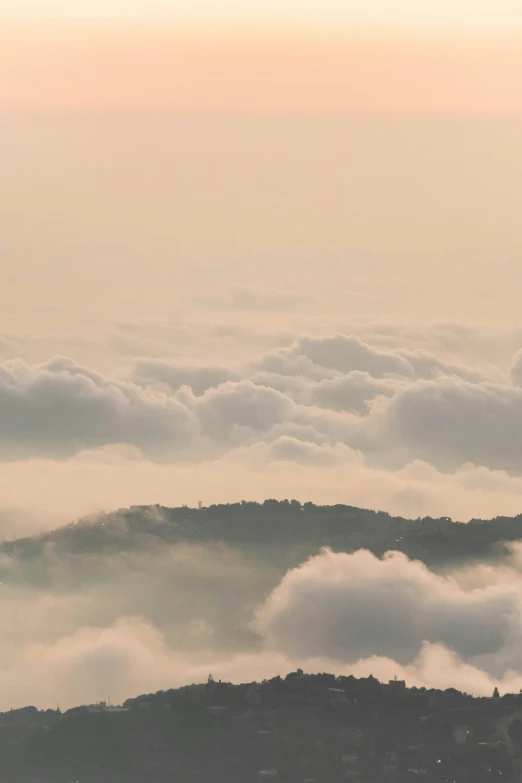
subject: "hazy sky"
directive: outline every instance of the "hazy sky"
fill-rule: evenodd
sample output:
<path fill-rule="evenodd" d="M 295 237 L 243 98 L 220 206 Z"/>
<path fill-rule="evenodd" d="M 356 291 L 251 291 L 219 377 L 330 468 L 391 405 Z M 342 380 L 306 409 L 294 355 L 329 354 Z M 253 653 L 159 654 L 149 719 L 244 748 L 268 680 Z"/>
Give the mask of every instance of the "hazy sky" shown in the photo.
<path fill-rule="evenodd" d="M 11 537 L 49 528 L 90 512 L 142 503 L 175 505 L 273 497 L 359 505 L 409 516 L 480 517 L 520 513 L 522 495 L 522 331 L 519 318 L 522 275 L 522 16 L 519 4 L 508 0 L 369 1 L 187 2 L 2 0 L 0 29 L 0 536 Z M 135 669 L 159 672 L 157 681 L 124 680 L 118 692 L 156 687 L 179 670 L 188 679 L 207 673 L 211 644 L 194 666 L 139 615 L 139 588 L 107 617 L 80 589 L 63 600 L 39 593 L 34 625 L 20 626 L 17 600 L 0 603 L 6 653 L 0 675 L 15 703 L 22 703 L 39 681 L 42 701 L 57 690 L 69 703 L 92 691 L 92 681 L 69 691 L 88 656 L 129 649 Z M 273 673 L 288 664 L 293 641 L 279 639 L 286 615 L 273 601 L 262 632 L 283 650 L 241 659 L 220 658 L 220 672 Z M 454 665 L 485 693 L 493 686 L 494 666 L 470 670 L 445 649 L 428 647 L 403 669 L 416 682 L 434 682 Z M 50 618 L 47 678 L 40 675 L 41 649 L 32 645 Z M 506 581 L 506 612 L 512 612 L 511 583 L 520 581 L 518 559 Z M 401 564 L 442 595 L 446 588 L 411 564 Z M 16 678 L 9 674 L 22 639 L 26 658 Z M 397 661 L 382 658 L 379 671 L 396 674 Z M 336 564 L 349 582 L 352 565 Z M 500 640 L 507 662 L 515 653 Z M 467 597 L 456 595 L 466 614 Z"/>
<path fill-rule="evenodd" d="M 522 71 L 521 36 L 517 26 L 505 29 L 492 27 L 460 32 L 454 24 L 448 28 L 366 25 L 360 28 L 341 24 L 330 31 L 306 27 L 301 35 L 294 35 L 281 24 L 248 27 L 245 31 L 210 24 L 187 27 L 171 22 L 149 21 L 141 24 L 124 21 L 32 20 L 5 22 L 0 28 L 2 81 L 0 85 L 0 110 L 161 110 L 264 113 L 425 113 L 485 114 L 499 116 L 521 114 L 522 104 L 518 87 Z"/>
<path fill-rule="evenodd" d="M 458 24 L 468 27 L 474 24 L 509 24 L 522 21 L 519 4 L 513 0 L 426 0 L 421 4 L 412 0 L 323 0 L 320 4 L 315 0 L 236 0 L 222 0 L 218 3 L 208 0 L 193 0 L 189 4 L 178 0 L 63 0 L 4 0 L 1 13 L 4 17 L 17 19 L 108 18 L 154 18 L 171 19 L 180 23 L 204 23 L 208 21 L 234 25 L 239 22 L 256 23 L 261 20 L 274 24 L 288 24 L 294 27 L 308 21 L 330 24 L 367 22 L 393 24 L 417 23 L 432 25 Z"/>

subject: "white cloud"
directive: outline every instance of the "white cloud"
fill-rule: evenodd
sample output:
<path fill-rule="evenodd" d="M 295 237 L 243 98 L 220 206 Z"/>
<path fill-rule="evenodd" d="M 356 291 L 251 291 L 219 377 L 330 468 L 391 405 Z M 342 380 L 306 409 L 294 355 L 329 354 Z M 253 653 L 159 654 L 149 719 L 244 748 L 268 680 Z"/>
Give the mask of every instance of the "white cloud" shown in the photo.
<path fill-rule="evenodd" d="M 173 397 L 146 392 L 133 383 L 113 381 L 68 359 L 58 357 L 43 365 L 30 367 L 17 359 L 0 364 L 0 448 L 4 459 L 41 454 L 60 456 L 68 455 L 82 449 L 111 443 L 126 442 L 160 454 L 165 450 L 173 451 L 188 443 L 197 433 L 197 423 L 187 409 Z"/>
<path fill-rule="evenodd" d="M 372 419 L 366 432 L 362 432 L 362 439 L 369 437 L 368 448 L 378 459 L 387 458 L 408 461 L 413 458 L 424 459 L 444 468 L 453 470 L 468 462 L 518 473 L 522 472 L 522 389 L 488 383 L 473 384 L 455 379 L 442 379 L 437 382 L 418 382 L 399 391 Z"/>
<path fill-rule="evenodd" d="M 310 358 L 304 355 L 295 353 L 290 350 L 286 349 L 275 353 L 269 353 L 265 355 L 260 359 L 252 364 L 252 370 L 255 372 L 262 372 L 276 374 L 283 376 L 295 376 L 317 380 L 335 377 L 340 374 L 334 369 L 328 369 L 315 362 Z"/>
<path fill-rule="evenodd" d="M 393 397 L 399 387 L 397 383 L 375 380 L 366 372 L 355 370 L 344 375 L 331 379 L 324 379 L 309 390 L 308 399 L 309 404 L 341 411 L 357 412 L 363 414 L 368 411 L 368 403 L 376 397 L 381 396 Z"/>
<path fill-rule="evenodd" d="M 374 377 L 395 376 L 414 377 L 414 369 L 410 362 L 399 354 L 394 352 L 375 349 L 364 343 L 358 337 L 338 335 L 332 337 L 316 338 L 308 337 L 299 339 L 288 351 L 290 356 L 298 357 L 302 356 L 306 358 L 317 366 L 344 373 L 348 373 L 353 370 L 365 372 Z"/>
<path fill-rule="evenodd" d="M 275 425 L 292 418 L 296 407 L 291 399 L 277 390 L 257 385 L 247 380 L 239 383 L 228 382 L 206 392 L 202 397 L 190 399 L 188 395 L 179 394 L 177 399 L 183 399 L 198 415 L 203 432 L 218 440 L 235 442 L 244 440 L 255 433 L 265 433 Z"/>
<path fill-rule="evenodd" d="M 186 385 L 190 387 L 196 395 L 200 395 L 209 389 L 227 381 L 236 381 L 240 379 L 239 375 L 227 367 L 216 365 L 207 365 L 170 360 L 140 359 L 135 362 L 131 377 L 133 382 L 141 386 L 147 387 L 154 386 L 171 393 Z"/>
<path fill-rule="evenodd" d="M 436 357 L 418 349 L 414 351 L 404 349 L 400 350 L 386 350 L 375 348 L 354 335 L 337 335 L 330 337 L 302 337 L 288 351 L 289 356 L 304 356 L 318 366 L 344 373 L 349 373 L 355 369 L 377 378 L 398 376 L 412 379 L 437 377 L 443 375 L 453 375 L 475 381 L 480 380 L 482 375 L 469 368 L 441 361 Z"/>
<path fill-rule="evenodd" d="M 362 462 L 362 456 L 358 454 L 347 446 L 340 443 L 334 445 L 312 442 L 286 435 L 282 435 L 265 446 L 265 443 L 250 447 L 249 452 L 261 452 L 268 463 L 273 462 L 293 463 L 297 465 L 306 465 L 327 467 L 336 465 Z"/>
<path fill-rule="evenodd" d="M 324 657 L 347 663 L 374 656 L 388 657 L 404 665 L 411 664 L 418 658 L 424 643 L 441 644 L 466 659 L 497 653 L 510 642 L 513 634 L 521 641 L 522 623 L 522 607 L 517 586 L 509 584 L 466 591 L 453 578 L 436 575 L 419 562 L 410 561 L 403 553 L 389 553 L 381 560 L 365 550 L 351 554 L 336 554 L 327 550 L 296 569 L 289 571 L 258 612 L 256 626 L 270 648 L 288 655 L 315 658 Z"/>

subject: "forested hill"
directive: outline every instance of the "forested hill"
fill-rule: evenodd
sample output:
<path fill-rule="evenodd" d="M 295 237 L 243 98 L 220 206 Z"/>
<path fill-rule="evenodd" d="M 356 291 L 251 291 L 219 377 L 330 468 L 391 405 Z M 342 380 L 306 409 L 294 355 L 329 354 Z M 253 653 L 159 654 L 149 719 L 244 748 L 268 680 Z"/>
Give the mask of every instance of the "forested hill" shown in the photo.
<path fill-rule="evenodd" d="M 309 502 L 268 500 L 263 503 L 246 502 L 214 505 L 204 508 L 148 506 L 137 506 L 84 519 L 41 535 L 4 542 L 0 546 L 0 553 L 23 560 L 38 558 L 51 547 L 57 553 L 75 555 L 137 550 L 163 544 L 221 542 L 232 546 L 276 553 L 288 562 L 298 561 L 326 546 L 336 551 L 350 552 L 365 547 L 379 556 L 389 550 L 400 550 L 409 556 L 434 565 L 468 559 L 493 557 L 505 553 L 505 543 L 522 540 L 522 514 L 515 517 L 498 517 L 490 520 L 474 519 L 466 523 L 453 522 L 450 518 L 419 518 L 414 520 L 391 516 L 385 513 L 343 505 L 321 506 Z"/>
<path fill-rule="evenodd" d="M 363 783 L 401 783 L 422 780 L 426 783 L 486 783 L 520 780 L 522 741 L 521 694 L 475 699 L 453 688 L 445 691 L 408 688 L 405 682 L 394 680 L 384 685 L 372 676 L 361 679 L 324 673 L 308 675 L 299 670 L 281 678 L 236 685 L 214 681 L 129 699 L 123 707 L 110 707 L 103 703 L 71 709 L 63 715 L 51 710 L 40 712 L 33 707 L 0 714 L 0 780 L 12 783 L 172 783 L 255 783 L 263 779 L 284 783 L 342 783 L 348 779 Z"/>

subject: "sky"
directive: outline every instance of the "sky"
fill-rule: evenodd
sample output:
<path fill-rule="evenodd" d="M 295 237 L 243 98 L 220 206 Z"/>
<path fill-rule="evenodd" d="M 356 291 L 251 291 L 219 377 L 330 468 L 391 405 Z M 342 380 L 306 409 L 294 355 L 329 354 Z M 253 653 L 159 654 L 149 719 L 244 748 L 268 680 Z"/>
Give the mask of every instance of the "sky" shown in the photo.
<path fill-rule="evenodd" d="M 329 0 L 246 2 L 239 0 L 183 2 L 113 0 L 86 2 L 79 0 L 7 0 L 2 4 L 0 33 L 2 78 L 0 110 L 81 110 L 108 109 L 267 112 L 435 112 L 519 114 L 522 106 L 518 88 L 522 63 L 520 48 L 522 12 L 513 0 L 464 0 L 415 3 L 410 0 L 379 0 L 375 2 Z"/>
<path fill-rule="evenodd" d="M 449 516 L 460 521 L 520 512 L 522 493 L 522 336 L 519 293 L 522 280 L 522 96 L 522 18 L 518 4 L 504 0 L 413 2 L 165 2 L 3 0 L 0 33 L 0 538 L 13 538 L 55 528 L 83 515 L 138 504 L 191 505 L 273 497 L 357 505 L 409 516 Z M 2 604 L 5 649 L 1 674 L 13 703 L 51 699 L 50 688 L 70 705 L 98 686 L 92 679 L 73 687 L 89 656 L 110 656 L 133 640 L 131 672 L 153 659 L 162 678 L 206 676 L 212 649 L 197 616 L 185 618 L 201 647 L 201 672 L 156 619 L 142 615 L 137 589 L 108 616 L 92 585 L 58 598 L 51 592 L 30 593 L 35 622 L 19 625 L 26 599 L 16 593 Z M 518 685 L 508 672 L 515 658 L 510 641 L 500 640 L 505 669 L 477 656 L 470 663 L 457 643 L 433 648 L 436 633 L 417 629 L 410 655 L 397 660 L 394 647 L 333 658 L 363 672 L 377 654 L 381 673 L 400 665 L 416 683 L 464 673 L 484 693 L 497 681 Z M 222 672 L 264 673 L 295 664 L 295 639 L 284 638 L 286 592 L 297 577 L 291 572 L 261 613 L 265 652 L 238 650 L 219 657 Z M 517 555 L 487 579 L 503 583 L 508 617 L 519 570 Z M 118 693 L 161 687 L 161 683 L 123 678 Z M 434 575 L 414 575 L 442 594 L 443 614 L 451 602 Z M 311 652 L 322 667 L 333 656 L 329 645 Z M 34 662 L 46 659 L 51 677 L 42 679 Z M 35 648 L 47 618 L 51 628 L 42 648 Z M 25 662 L 13 677 L 14 660 L 22 649 Z M 339 561 L 340 572 L 349 583 L 352 568 Z M 334 595 L 331 617 L 344 616 Z M 398 572 L 417 567 L 400 561 Z"/>
<path fill-rule="evenodd" d="M 427 0 L 420 5 L 412 0 L 325 0 L 320 5 L 314 0 L 255 0 L 247 4 L 242 0 L 223 0 L 218 4 L 208 0 L 195 0 L 189 4 L 164 0 L 112 0 L 87 2 L 83 0 L 7 0 L 3 5 L 3 16 L 10 19 L 61 19 L 65 18 L 84 19 L 138 19 L 155 18 L 189 24 L 204 23 L 208 20 L 220 24 L 257 23 L 261 20 L 271 24 L 288 24 L 294 28 L 309 21 L 335 25 L 342 23 L 350 24 L 363 22 L 394 24 L 465 25 L 498 23 L 504 25 L 520 20 L 520 6 L 513 0 L 475 0 L 439 0 Z"/>
<path fill-rule="evenodd" d="M 245 29 L 209 24 L 182 25 L 169 20 L 122 21 L 111 19 L 7 20 L 0 27 L 2 82 L 0 90 L 0 109 L 7 111 L 78 111 L 155 110 L 159 111 L 303 114 L 390 113 L 450 113 L 504 116 L 520 115 L 522 105 L 517 88 L 522 68 L 519 27 L 482 26 L 459 33 L 457 27 L 414 27 L 384 24 L 353 26 L 344 23 L 330 30 L 307 25 L 297 35 L 280 23 L 252 25 Z"/>

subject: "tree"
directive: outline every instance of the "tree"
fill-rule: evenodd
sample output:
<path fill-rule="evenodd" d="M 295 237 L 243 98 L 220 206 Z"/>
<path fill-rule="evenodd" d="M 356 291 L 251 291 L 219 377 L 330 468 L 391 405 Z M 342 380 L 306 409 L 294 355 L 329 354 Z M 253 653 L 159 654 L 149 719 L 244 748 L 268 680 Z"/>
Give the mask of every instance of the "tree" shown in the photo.
<path fill-rule="evenodd" d="M 500 698 L 500 696 L 499 692 L 498 687 L 495 687 L 493 694 L 493 698 Z"/>

